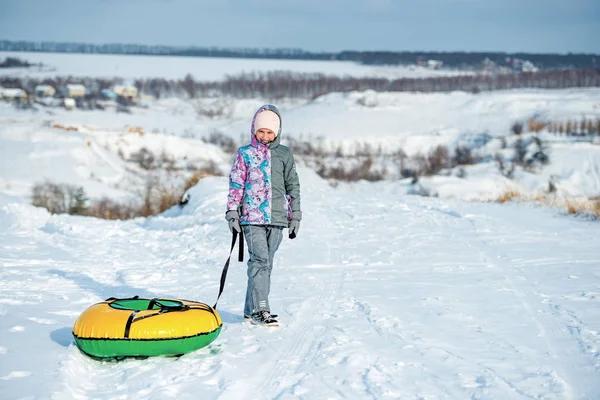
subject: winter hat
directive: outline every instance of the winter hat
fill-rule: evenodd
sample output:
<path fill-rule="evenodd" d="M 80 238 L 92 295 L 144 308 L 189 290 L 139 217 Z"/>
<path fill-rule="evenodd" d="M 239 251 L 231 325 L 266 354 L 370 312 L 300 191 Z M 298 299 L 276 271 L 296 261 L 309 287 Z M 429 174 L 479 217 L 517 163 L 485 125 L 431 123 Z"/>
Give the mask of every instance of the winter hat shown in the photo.
<path fill-rule="evenodd" d="M 270 110 L 264 110 L 257 115 L 255 120 L 254 127 L 254 133 L 260 129 L 265 128 L 269 129 L 274 132 L 276 137 L 278 135 L 280 127 L 280 119 L 278 115 L 274 112 Z"/>

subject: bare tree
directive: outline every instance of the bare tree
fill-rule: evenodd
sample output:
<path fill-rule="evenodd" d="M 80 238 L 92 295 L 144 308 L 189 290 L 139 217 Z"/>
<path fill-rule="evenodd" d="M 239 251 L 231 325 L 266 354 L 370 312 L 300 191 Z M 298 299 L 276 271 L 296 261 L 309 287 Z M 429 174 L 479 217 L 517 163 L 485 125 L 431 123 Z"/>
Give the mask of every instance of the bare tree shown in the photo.
<path fill-rule="evenodd" d="M 184 79 L 181 83 L 181 85 L 183 88 L 192 99 L 196 97 L 196 84 L 192 75 L 191 74 L 187 74 Z"/>

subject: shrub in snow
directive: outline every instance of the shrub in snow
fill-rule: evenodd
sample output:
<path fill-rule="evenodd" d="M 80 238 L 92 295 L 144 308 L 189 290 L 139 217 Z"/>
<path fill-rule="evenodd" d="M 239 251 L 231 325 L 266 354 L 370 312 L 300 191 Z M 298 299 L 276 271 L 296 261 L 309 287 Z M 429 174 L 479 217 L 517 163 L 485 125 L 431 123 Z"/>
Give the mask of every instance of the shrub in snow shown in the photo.
<path fill-rule="evenodd" d="M 443 169 L 450 167 L 450 159 L 448 149 L 442 145 L 436 147 L 434 151 L 429 154 L 426 158 L 425 167 L 423 171 L 425 175 L 435 175 Z"/>
<path fill-rule="evenodd" d="M 131 161 L 138 163 L 140 167 L 146 170 L 152 169 L 156 167 L 155 163 L 156 159 L 154 155 L 151 151 L 144 147 L 143 147 L 137 152 L 131 154 Z"/>
<path fill-rule="evenodd" d="M 87 208 L 86 204 L 87 198 L 83 188 L 64 184 L 59 185 L 49 182 L 34 185 L 32 192 L 32 205 L 45 208 L 51 213 L 56 214 L 66 213 L 80 215 L 85 215 Z"/>
<path fill-rule="evenodd" d="M 203 136 L 202 140 L 207 143 L 213 144 L 218 146 L 224 151 L 228 153 L 235 153 L 237 149 L 237 146 L 234 140 L 220 131 L 218 130 L 213 130 L 207 138 Z"/>
<path fill-rule="evenodd" d="M 515 122 L 511 127 L 511 132 L 516 135 L 520 135 L 522 133 L 523 129 L 523 124 L 519 122 Z"/>
<path fill-rule="evenodd" d="M 494 161 L 495 161 L 498 167 L 499 172 L 504 176 L 509 179 L 513 179 L 514 177 L 515 165 L 514 163 L 506 163 L 505 159 L 503 155 L 499 153 L 497 153 L 494 157 Z"/>
<path fill-rule="evenodd" d="M 115 220 L 125 220 L 135 218 L 139 216 L 139 207 L 132 204 L 125 204 L 106 198 L 102 198 L 102 199 L 93 203 L 88 209 L 87 215 L 102 219 Z"/>
<path fill-rule="evenodd" d="M 353 161 L 359 161 L 353 166 L 348 167 L 339 162 L 336 166 L 331 166 L 331 163 L 321 160 L 317 160 L 316 170 L 318 175 L 325 179 L 331 179 L 341 181 L 357 181 L 361 180 L 374 181 L 379 181 L 385 179 L 385 175 L 387 172 L 386 168 L 380 169 L 374 167 L 374 162 L 371 157 L 367 157 L 361 160 L 357 159 Z"/>
<path fill-rule="evenodd" d="M 215 99 L 217 100 L 205 101 L 200 101 L 195 104 L 195 109 L 198 115 L 202 117 L 206 117 L 210 119 L 217 118 L 222 118 L 232 114 L 231 110 L 232 104 L 228 101 L 224 99 Z"/>
<path fill-rule="evenodd" d="M 525 157 L 527 153 L 527 145 L 525 141 L 521 139 L 519 139 L 515 142 L 514 149 L 513 162 L 518 165 L 522 165 L 521 166 L 525 165 Z"/>
<path fill-rule="evenodd" d="M 472 148 L 465 146 L 456 147 L 454 152 L 454 156 L 452 160 L 452 166 L 465 165 L 470 165 L 475 164 L 478 160 L 472 153 Z"/>
<path fill-rule="evenodd" d="M 504 203 L 509 201 L 520 200 L 526 200 L 526 199 L 522 192 L 518 189 L 514 187 L 509 187 L 511 188 L 508 188 L 496 198 L 492 200 L 500 203 Z"/>
<path fill-rule="evenodd" d="M 306 156 L 323 157 L 329 154 L 324 148 L 322 140 L 309 138 L 309 139 L 305 141 L 297 140 L 292 137 L 288 136 L 285 140 L 285 144 L 292 150 L 295 155 L 302 156 Z M 341 149 L 338 148 L 340 152 L 336 151 L 341 157 Z"/>
<path fill-rule="evenodd" d="M 531 120 L 528 120 L 528 131 L 538 133 L 544 129 L 547 125 L 547 123 L 533 119 L 529 119 Z"/>
<path fill-rule="evenodd" d="M 49 182 L 35 185 L 32 191 L 32 205 L 45 208 L 52 214 L 67 214 L 87 216 L 115 220 L 124 220 L 139 217 L 146 217 L 161 213 L 176 205 L 180 205 L 184 192 L 204 177 L 218 174 L 216 166 L 210 164 L 205 168 L 197 171 L 186 183 L 184 187 L 175 187 L 167 185 L 155 178 L 149 179 L 144 191 L 139 193 L 139 199 L 126 202 L 119 202 L 106 198 L 94 201 L 89 204 L 83 188 L 65 184 L 57 184 Z"/>
<path fill-rule="evenodd" d="M 536 148 L 534 153 L 530 159 L 530 164 L 534 164 L 538 163 L 542 165 L 546 165 L 549 164 L 549 160 L 548 149 L 546 145 L 542 141 L 539 137 L 535 136 L 532 140 Z"/>

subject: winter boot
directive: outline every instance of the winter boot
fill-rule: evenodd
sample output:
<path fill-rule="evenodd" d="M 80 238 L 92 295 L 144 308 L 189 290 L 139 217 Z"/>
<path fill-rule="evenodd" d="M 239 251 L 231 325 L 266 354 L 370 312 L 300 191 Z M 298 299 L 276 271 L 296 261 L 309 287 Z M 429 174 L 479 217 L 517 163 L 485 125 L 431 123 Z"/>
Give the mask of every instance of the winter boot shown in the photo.
<path fill-rule="evenodd" d="M 261 311 L 256 313 L 252 314 L 251 319 L 251 323 L 255 325 L 272 326 L 278 326 L 279 322 L 274 318 L 271 315 L 268 311 Z"/>
<path fill-rule="evenodd" d="M 244 314 L 244 320 L 250 320 L 252 317 L 249 315 Z M 278 315 L 276 314 L 271 314 L 271 317 L 274 319 L 278 320 Z"/>

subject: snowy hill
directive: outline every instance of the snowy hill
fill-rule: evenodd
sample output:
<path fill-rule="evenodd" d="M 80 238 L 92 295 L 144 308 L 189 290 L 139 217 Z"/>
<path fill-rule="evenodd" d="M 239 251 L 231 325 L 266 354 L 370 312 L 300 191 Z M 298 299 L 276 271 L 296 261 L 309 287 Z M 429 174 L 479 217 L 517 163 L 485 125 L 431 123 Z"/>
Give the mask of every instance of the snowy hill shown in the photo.
<path fill-rule="evenodd" d="M 557 216 L 556 210 L 520 204 L 507 205 L 472 203 L 404 195 L 401 187 L 384 182 L 343 185 L 334 190 L 310 170 L 300 169 L 305 217 L 297 240 L 285 239 L 276 257 L 271 296 L 273 311 L 281 315 L 282 325 L 278 328 L 254 327 L 241 321 L 246 278 L 245 264 L 233 263 L 218 309 L 225 325 L 219 338 L 208 347 L 179 358 L 158 358 L 111 363 L 94 362 L 75 349 L 70 334 L 75 318 L 92 303 L 114 296 L 173 296 L 212 303 L 216 297 L 221 269 L 227 255 L 230 235 L 223 217 L 227 186 L 226 178 L 206 178 L 190 191 L 191 200 L 182 210 L 176 207 L 157 217 L 124 221 L 110 221 L 64 215 L 51 215 L 16 198 L 0 195 L 0 391 L 4 398 L 256 399 L 396 398 L 593 399 L 600 398 L 600 304 L 597 223 Z"/>
<path fill-rule="evenodd" d="M 118 124 L 102 123 L 108 117 L 103 113 L 91 113 L 101 125 L 96 125 L 93 118 L 88 118 L 86 123 L 71 122 L 70 118 L 16 112 L 9 106 L 0 103 L 0 140 L 2 156 L 0 160 L 0 193 L 29 198 L 34 184 L 49 181 L 83 187 L 91 199 L 106 197 L 117 199 L 130 198 L 143 189 L 150 175 L 158 175 L 174 184 L 183 181 L 194 169 L 213 163 L 225 172 L 229 168 L 230 158 L 217 146 L 193 139 L 165 133 L 151 133 L 127 123 L 127 119 L 120 119 Z M 170 173 L 162 169 L 147 171 L 134 162 L 127 162 L 142 149 L 148 149 L 156 158 L 165 157 L 174 172 Z"/>
<path fill-rule="evenodd" d="M 206 167 L 226 175 L 232 163 L 232 148 L 248 141 L 251 114 L 267 100 L 222 98 L 140 100 L 141 104 L 121 113 L 114 103 L 102 110 L 65 109 L 37 103 L 28 111 L 0 102 L 0 397 L 70 399 L 340 399 L 600 399 L 600 271 L 597 221 L 567 216 L 563 209 L 534 203 L 490 203 L 509 188 L 534 196 L 550 187 L 567 196 L 600 197 L 600 148 L 595 137 L 578 138 L 549 132 L 511 134 L 514 122 L 600 119 L 600 89 L 572 90 L 518 90 L 481 93 L 334 93 L 312 99 L 283 99 L 276 102 L 283 114 L 283 142 L 299 147 L 313 145 L 313 154 L 297 152 L 304 217 L 297 240 L 285 239 L 276 257 L 271 290 L 272 311 L 282 317 L 277 330 L 253 326 L 242 322 L 247 266 L 233 262 L 218 310 L 225 324 L 219 338 L 206 348 L 181 357 L 102 363 L 86 358 L 73 344 L 71 332 L 75 319 L 89 306 L 108 297 L 173 297 L 214 303 L 231 238 L 223 217 L 228 183 L 225 176 L 205 178 L 188 191 L 190 201 L 153 217 L 116 221 L 51 213 L 31 205 L 32 186 L 45 180 L 83 187 L 90 199 L 139 199 L 147 180 L 155 178 L 178 188 L 197 170 Z M 428 76 L 432 71 L 318 62 L 193 59 L 31 53 L 26 60 L 49 64 L 41 70 L 8 71 L 15 76 L 159 76 L 181 79 L 188 71 L 198 79 L 222 79 L 224 74 L 278 69 L 355 76 Z M 399 179 L 398 154 L 413 162 L 441 146 L 453 151 L 463 145 L 475 155 L 473 164 L 443 167 L 432 175 Z M 374 168 L 389 167 L 385 181 L 326 181 L 316 174 L 316 160 L 326 164 L 361 162 L 368 157 Z M 550 162 L 532 167 L 500 168 L 519 149 L 528 157 L 542 142 Z"/>
<path fill-rule="evenodd" d="M 350 152 L 362 143 L 370 143 L 376 148 L 380 145 L 384 152 L 392 152 L 401 147 L 408 155 L 427 151 L 439 144 L 451 143 L 464 134 L 475 134 L 510 135 L 510 126 L 516 121 L 526 121 L 531 118 L 543 120 L 561 120 L 585 116 L 593 118 L 600 117 L 600 89 L 569 89 L 565 90 L 520 90 L 488 92 L 476 94 L 462 92 L 440 93 L 421 93 L 365 92 L 335 93 L 322 96 L 303 106 L 289 109 L 285 114 L 286 133 L 296 138 L 312 136 L 313 140 L 322 137 L 324 143 L 334 149 L 341 145 L 343 151 Z M 247 115 L 243 120 L 232 125 L 225 132 L 247 132 Z"/>
<path fill-rule="evenodd" d="M 450 171 L 447 177 L 423 178 L 421 184 L 429 192 L 442 197 L 482 200 L 493 198 L 511 185 L 532 193 L 546 189 L 551 181 L 562 191 L 572 196 L 600 196 L 600 148 L 597 144 L 579 143 L 542 132 L 540 136 L 548 148 L 551 163 L 534 173 L 518 171 L 509 183 L 492 160 L 498 152 L 510 156 L 516 137 L 509 132 L 512 123 L 533 118 L 544 121 L 564 121 L 576 118 L 588 118 L 596 122 L 600 117 L 600 89 L 572 90 L 516 90 L 473 94 L 461 92 L 431 94 L 356 92 L 345 94 L 334 93 L 310 101 L 282 100 L 278 103 L 284 114 L 284 142 L 290 140 L 311 145 L 331 153 L 350 158 L 368 147 L 370 152 L 390 156 L 402 151 L 408 158 L 426 154 L 441 145 L 453 149 L 458 146 L 468 146 L 487 163 L 463 167 L 466 177 L 456 178 L 457 171 Z M 226 173 L 233 156 L 200 140 L 215 133 L 234 140 L 238 146 L 248 141 L 249 117 L 262 104 L 263 100 L 209 99 L 188 100 L 169 98 L 147 103 L 147 108 L 134 108 L 130 115 L 111 111 L 66 110 L 38 106 L 38 113 L 19 111 L 6 104 L 0 104 L 0 139 L 2 158 L 0 181 L 0 192 L 27 197 L 32 185 L 43 178 L 61 182 L 82 184 L 93 198 L 103 193 L 117 197 L 128 196 L 122 190 L 143 187 L 144 174 L 122 160 L 144 147 L 152 150 L 156 156 L 164 153 L 171 158 L 199 165 L 211 161 Z M 131 127 L 145 131 L 144 137 L 126 133 Z M 222 115 L 207 117 L 206 109 L 221 109 Z M 77 132 L 54 129 L 55 125 L 78 128 Z M 398 175 L 390 168 L 390 179 L 397 179 Z"/>

